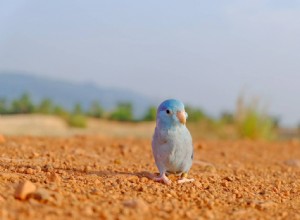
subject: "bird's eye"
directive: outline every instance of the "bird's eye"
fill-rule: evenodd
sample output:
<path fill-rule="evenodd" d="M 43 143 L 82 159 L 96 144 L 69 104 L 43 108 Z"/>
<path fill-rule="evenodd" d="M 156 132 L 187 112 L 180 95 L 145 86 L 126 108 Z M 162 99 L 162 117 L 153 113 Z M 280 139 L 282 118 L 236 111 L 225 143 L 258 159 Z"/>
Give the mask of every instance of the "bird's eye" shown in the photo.
<path fill-rule="evenodd" d="M 166 112 L 168 114 L 170 114 L 171 113 L 169 109 L 167 109 Z"/>

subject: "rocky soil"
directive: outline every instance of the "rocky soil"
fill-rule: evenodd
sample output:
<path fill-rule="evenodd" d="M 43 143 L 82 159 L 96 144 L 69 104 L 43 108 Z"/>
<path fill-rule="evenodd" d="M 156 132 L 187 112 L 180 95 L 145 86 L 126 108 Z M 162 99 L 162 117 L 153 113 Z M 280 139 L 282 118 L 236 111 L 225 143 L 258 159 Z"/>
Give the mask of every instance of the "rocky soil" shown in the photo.
<path fill-rule="evenodd" d="M 189 176 L 195 179 L 194 183 L 178 184 L 176 176 L 170 176 L 173 183 L 169 186 L 151 180 L 153 173 L 157 172 L 151 152 L 150 139 L 126 138 L 113 138 L 93 136 L 53 137 L 0 136 L 0 219 L 114 219 L 300 219 L 300 145 L 299 141 L 275 142 L 231 141 L 211 141 L 195 140 L 195 161 Z"/>

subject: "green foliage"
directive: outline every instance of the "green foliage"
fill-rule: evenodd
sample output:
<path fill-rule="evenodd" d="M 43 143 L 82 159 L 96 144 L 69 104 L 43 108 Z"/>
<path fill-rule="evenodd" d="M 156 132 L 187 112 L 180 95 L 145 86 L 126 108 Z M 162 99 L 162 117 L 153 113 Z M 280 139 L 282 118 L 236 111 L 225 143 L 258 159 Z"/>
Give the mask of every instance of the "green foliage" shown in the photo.
<path fill-rule="evenodd" d="M 0 114 L 4 114 L 8 113 L 8 109 L 6 99 L 2 98 L 1 100 L 0 98 Z"/>
<path fill-rule="evenodd" d="M 116 108 L 111 114 L 109 118 L 112 120 L 123 121 L 132 121 L 133 119 L 133 112 L 132 105 L 133 104 L 124 102 L 125 103 L 119 103 Z"/>
<path fill-rule="evenodd" d="M 53 109 L 53 114 L 61 117 L 65 119 L 68 118 L 69 113 L 62 107 L 57 105 L 57 107 L 56 105 Z"/>
<path fill-rule="evenodd" d="M 245 105 L 244 106 L 244 102 L 240 102 L 236 117 L 237 118 L 236 120 L 238 131 L 241 137 L 245 138 L 256 139 L 272 139 L 276 136 L 275 131 L 275 124 L 273 119 L 269 116 L 261 109 L 259 107 L 257 102 L 252 102 L 251 104 Z"/>
<path fill-rule="evenodd" d="M 79 115 L 83 114 L 83 110 L 80 104 L 78 103 L 76 103 L 73 109 L 73 114 L 75 114 Z"/>
<path fill-rule="evenodd" d="M 81 114 L 76 114 L 72 113 L 74 114 L 70 114 L 67 121 L 69 126 L 74 127 L 80 128 L 84 128 L 87 127 L 87 121 L 86 116 L 85 116 Z"/>
<path fill-rule="evenodd" d="M 200 109 L 191 107 L 192 106 L 186 106 L 185 109 L 188 114 L 188 121 L 193 122 L 197 122 L 202 121 L 205 117 L 206 119 L 206 116 L 204 112 Z"/>
<path fill-rule="evenodd" d="M 43 114 L 52 114 L 54 110 L 54 107 L 52 101 L 49 99 L 43 99 L 37 107 L 36 110 L 36 112 Z"/>
<path fill-rule="evenodd" d="M 150 107 L 149 107 L 146 113 L 142 119 L 144 121 L 154 121 L 156 118 L 156 107 L 152 106 Z"/>
<path fill-rule="evenodd" d="M 226 124 L 234 124 L 235 121 L 234 114 L 229 112 L 223 112 L 222 114 L 221 112 L 220 122 Z"/>
<path fill-rule="evenodd" d="M 87 127 L 87 121 L 86 116 L 85 116 L 81 106 L 78 102 L 74 107 L 72 113 L 68 116 L 68 120 L 67 121 L 69 126 L 74 127 L 80 128 L 84 128 Z"/>
<path fill-rule="evenodd" d="M 18 113 L 33 113 L 34 111 L 34 104 L 32 103 L 30 95 L 28 93 L 24 93 L 20 98 L 13 101 L 11 107 L 11 113 L 17 114 Z"/>
<path fill-rule="evenodd" d="M 104 114 L 104 110 L 100 104 L 99 102 L 95 101 L 91 104 L 91 105 L 88 112 L 88 115 L 92 117 L 98 118 L 102 118 Z"/>

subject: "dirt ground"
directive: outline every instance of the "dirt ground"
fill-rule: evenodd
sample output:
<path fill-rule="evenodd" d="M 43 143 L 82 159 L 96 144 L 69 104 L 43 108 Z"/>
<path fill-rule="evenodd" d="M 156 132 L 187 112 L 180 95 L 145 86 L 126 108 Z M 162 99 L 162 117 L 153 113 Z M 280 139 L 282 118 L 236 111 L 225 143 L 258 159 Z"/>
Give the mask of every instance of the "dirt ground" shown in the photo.
<path fill-rule="evenodd" d="M 180 184 L 176 183 L 177 176 L 170 176 L 173 182 L 170 186 L 155 182 L 150 179 L 152 173 L 157 172 L 151 152 L 150 138 L 117 138 L 81 135 L 83 136 L 58 137 L 0 136 L 0 215 L 1 219 L 151 219 L 300 219 L 300 145 L 299 141 L 275 142 L 231 141 L 211 141 L 195 140 L 195 160 L 189 176 L 196 180 L 192 183 Z M 21 197 L 16 190 L 25 181 L 28 186 Z"/>

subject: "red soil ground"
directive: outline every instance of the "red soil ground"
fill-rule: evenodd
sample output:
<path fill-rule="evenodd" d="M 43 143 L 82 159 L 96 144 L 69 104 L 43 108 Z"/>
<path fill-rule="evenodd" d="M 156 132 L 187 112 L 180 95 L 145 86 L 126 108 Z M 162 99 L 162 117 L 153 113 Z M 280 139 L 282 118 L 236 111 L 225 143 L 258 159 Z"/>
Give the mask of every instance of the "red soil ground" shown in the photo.
<path fill-rule="evenodd" d="M 300 219 L 300 143 L 296 141 L 282 142 L 224 141 L 195 141 L 195 161 L 189 176 L 195 179 L 194 183 L 178 184 L 175 176 L 170 176 L 173 182 L 170 186 L 155 182 L 148 178 L 157 171 L 151 153 L 150 139 L 124 138 L 108 138 L 93 136 L 53 137 L 38 137 L 12 136 L 0 138 L 0 219 L 7 219 L 148 219 Z M 33 192 L 29 191 L 23 199 L 18 198 L 16 191 L 17 186 L 24 181 L 30 181 L 34 186 Z"/>

